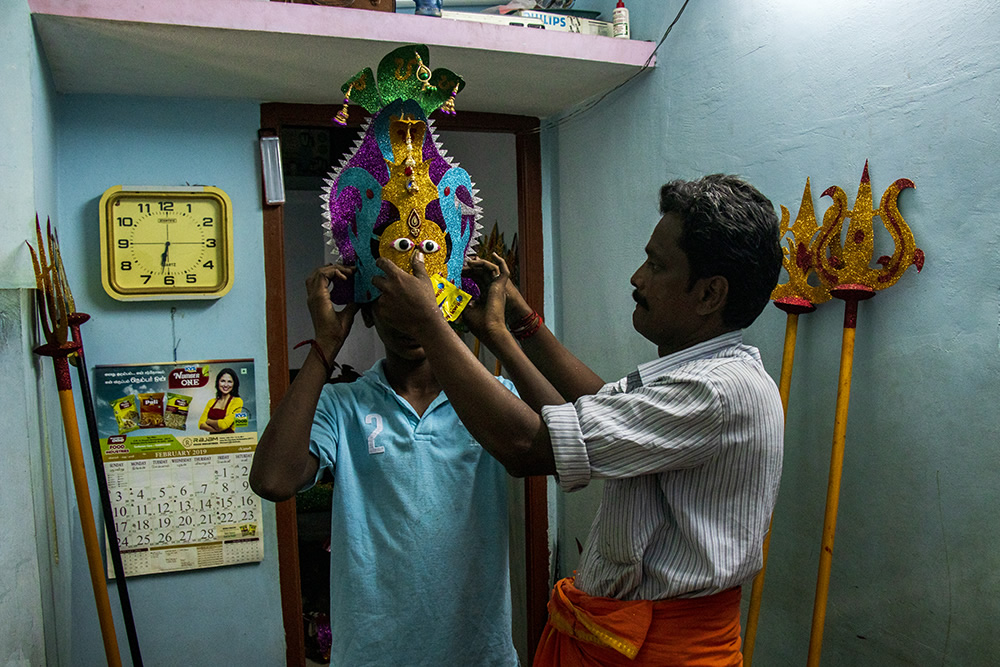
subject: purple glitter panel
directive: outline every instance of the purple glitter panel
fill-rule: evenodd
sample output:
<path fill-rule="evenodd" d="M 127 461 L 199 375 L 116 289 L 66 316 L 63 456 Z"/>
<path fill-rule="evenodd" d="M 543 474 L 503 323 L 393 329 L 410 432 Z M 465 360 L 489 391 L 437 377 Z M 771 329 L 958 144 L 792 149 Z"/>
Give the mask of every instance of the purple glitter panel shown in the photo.
<path fill-rule="evenodd" d="M 336 195 L 339 184 L 339 176 L 331 189 L 329 208 L 331 219 L 331 233 L 342 260 L 346 265 L 354 265 L 357 260 L 357 251 L 351 244 L 348 235 L 348 225 L 356 224 L 355 217 L 362 207 L 362 198 L 368 194 L 359 192 L 356 188 L 348 187 L 338 196 Z M 349 159 L 344 169 L 357 167 L 365 170 L 383 185 L 389 181 L 389 171 L 373 134 L 369 132 L 364 137 L 361 144 Z"/>
<path fill-rule="evenodd" d="M 429 127 L 428 129 L 424 134 L 424 138 L 422 154 L 423 161 L 427 162 L 433 159 L 441 157 L 435 143 Z"/>
<path fill-rule="evenodd" d="M 369 131 L 356 151 L 350 159 L 347 166 L 352 167 L 359 167 L 369 172 L 380 184 L 385 185 L 389 180 L 389 171 L 373 132 Z"/>
<path fill-rule="evenodd" d="M 400 219 L 399 211 L 390 201 L 383 201 L 380 211 L 374 226 L 374 231 L 377 235 L 381 235 L 385 228 L 394 222 Z"/>
<path fill-rule="evenodd" d="M 461 280 L 462 284 L 462 289 L 469 294 L 473 300 L 480 298 L 480 291 L 478 285 L 471 279 L 463 276 Z"/>
<path fill-rule="evenodd" d="M 475 206 L 473 197 L 471 193 L 465 186 L 459 186 L 457 189 L 456 196 L 459 200 L 471 208 Z"/>
<path fill-rule="evenodd" d="M 440 157 L 435 157 L 430 164 L 429 175 L 432 181 L 435 185 L 439 184 L 445 173 L 452 168 L 447 162 L 446 160 Z"/>
<path fill-rule="evenodd" d="M 357 255 L 348 238 L 348 224 L 354 223 L 356 212 L 361 210 L 361 199 L 362 195 L 355 187 L 347 187 L 337 196 L 335 183 L 332 189 L 329 204 L 329 209 L 331 217 L 331 231 L 333 239 L 340 253 L 343 263 L 353 265 L 356 261 Z"/>
<path fill-rule="evenodd" d="M 427 205 L 424 214 L 424 216 L 427 220 L 435 222 L 442 230 L 446 230 L 446 224 L 443 216 L 439 199 L 435 199 Z"/>

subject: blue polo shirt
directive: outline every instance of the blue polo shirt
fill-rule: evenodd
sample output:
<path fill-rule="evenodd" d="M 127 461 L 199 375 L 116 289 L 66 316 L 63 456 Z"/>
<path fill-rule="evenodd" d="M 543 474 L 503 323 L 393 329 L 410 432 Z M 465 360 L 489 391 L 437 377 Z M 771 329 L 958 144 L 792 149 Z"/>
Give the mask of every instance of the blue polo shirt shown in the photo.
<path fill-rule="evenodd" d="M 331 666 L 375 665 L 508 667 L 519 663 L 512 641 L 508 549 L 507 481 L 505 469 L 470 436 L 442 391 L 421 416 L 387 384 L 382 360 L 353 383 L 327 384 L 321 393 L 311 433 L 310 450 L 321 462 L 317 479 L 328 469 L 334 477 L 331 536 Z M 499 379 L 512 390 L 510 381 Z"/>

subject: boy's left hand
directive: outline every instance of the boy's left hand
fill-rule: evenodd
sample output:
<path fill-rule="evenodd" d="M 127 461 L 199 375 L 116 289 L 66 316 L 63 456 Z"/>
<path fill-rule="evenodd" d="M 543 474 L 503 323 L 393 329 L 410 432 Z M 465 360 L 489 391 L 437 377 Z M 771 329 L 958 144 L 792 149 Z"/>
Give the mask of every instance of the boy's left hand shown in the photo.
<path fill-rule="evenodd" d="M 412 276 L 384 257 L 376 259 L 376 266 L 384 272 L 384 276 L 374 276 L 371 283 L 381 292 L 379 313 L 381 318 L 388 324 L 419 341 L 421 334 L 429 330 L 429 325 L 438 320 L 444 321 L 435 299 L 433 287 L 425 269 L 423 254 L 416 250 L 411 257 Z"/>

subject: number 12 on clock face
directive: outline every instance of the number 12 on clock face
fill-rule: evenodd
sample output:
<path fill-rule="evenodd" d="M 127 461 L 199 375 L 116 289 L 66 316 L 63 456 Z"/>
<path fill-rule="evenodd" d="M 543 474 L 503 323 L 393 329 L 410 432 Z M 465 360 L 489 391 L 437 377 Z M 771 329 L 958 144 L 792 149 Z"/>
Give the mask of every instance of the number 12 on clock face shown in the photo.
<path fill-rule="evenodd" d="M 232 217 L 230 198 L 221 189 L 207 186 L 163 187 L 137 186 L 113 186 L 101 198 L 101 252 L 102 282 L 106 292 L 117 300 L 208 299 L 221 297 L 230 290 L 233 280 Z"/>

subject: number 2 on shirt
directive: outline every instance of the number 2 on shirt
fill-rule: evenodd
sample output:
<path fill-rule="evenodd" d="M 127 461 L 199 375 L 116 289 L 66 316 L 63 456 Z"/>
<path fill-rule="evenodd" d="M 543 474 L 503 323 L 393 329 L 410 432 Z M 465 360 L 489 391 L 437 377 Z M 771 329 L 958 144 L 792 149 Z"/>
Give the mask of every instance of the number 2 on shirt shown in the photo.
<path fill-rule="evenodd" d="M 383 421 L 380 415 L 372 413 L 365 416 L 365 424 L 375 424 L 373 431 L 369 435 L 367 440 L 368 444 L 368 450 L 369 454 L 379 454 L 385 451 L 384 446 L 376 446 L 375 441 L 376 437 L 383 431 Z"/>

